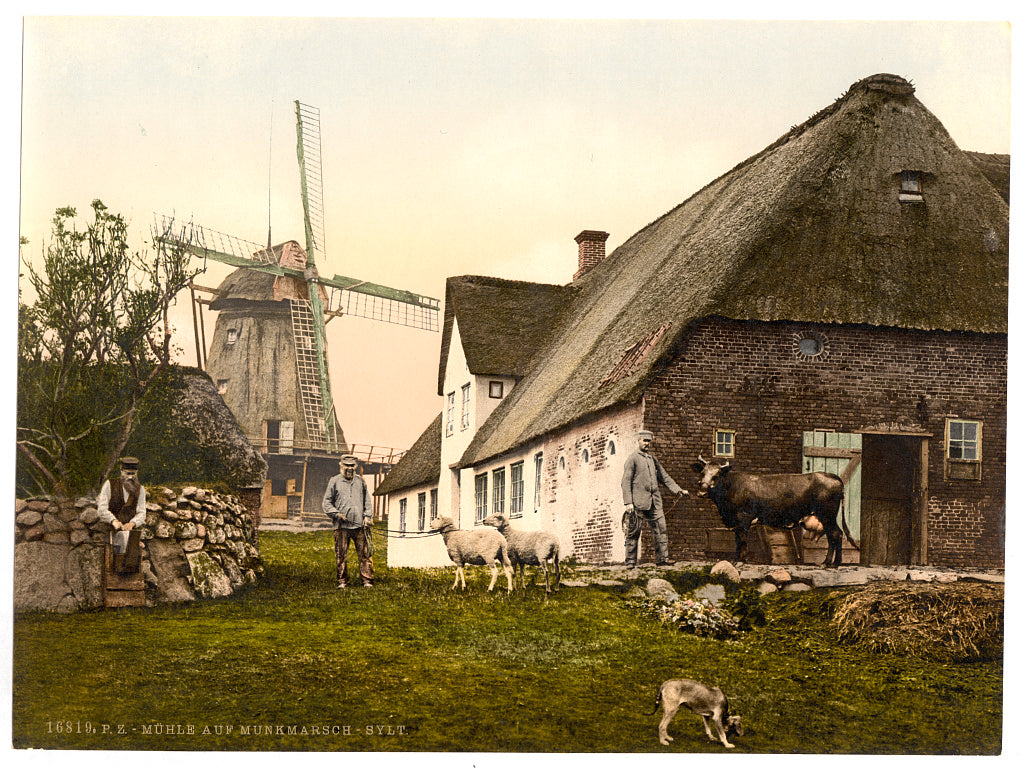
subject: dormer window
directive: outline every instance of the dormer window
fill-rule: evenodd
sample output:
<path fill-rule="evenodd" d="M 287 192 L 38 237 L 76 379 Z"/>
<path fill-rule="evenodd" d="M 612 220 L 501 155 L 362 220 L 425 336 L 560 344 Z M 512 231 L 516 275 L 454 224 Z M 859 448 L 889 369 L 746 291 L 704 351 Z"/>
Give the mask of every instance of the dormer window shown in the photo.
<path fill-rule="evenodd" d="M 234 345 L 237 341 L 239 333 L 237 329 L 228 329 L 227 332 L 226 344 L 230 345 Z"/>
<path fill-rule="evenodd" d="M 900 177 L 900 189 L 899 198 L 901 202 L 923 202 L 923 191 L 921 173 L 914 171 L 902 171 Z"/>

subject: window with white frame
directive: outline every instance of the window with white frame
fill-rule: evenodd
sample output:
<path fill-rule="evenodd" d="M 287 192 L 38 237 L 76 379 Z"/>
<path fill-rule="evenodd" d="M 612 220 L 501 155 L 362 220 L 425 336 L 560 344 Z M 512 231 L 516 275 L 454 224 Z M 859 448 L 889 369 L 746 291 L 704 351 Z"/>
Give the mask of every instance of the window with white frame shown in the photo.
<path fill-rule="evenodd" d="M 463 430 L 469 427 L 470 423 L 470 384 L 468 383 L 462 386 L 462 402 L 461 423 L 461 427 Z"/>
<path fill-rule="evenodd" d="M 448 438 L 453 435 L 454 431 L 455 395 L 455 392 L 453 391 L 447 395 L 446 422 L 446 430 L 445 434 Z"/>
<path fill-rule="evenodd" d="M 715 429 L 715 438 L 714 455 L 720 457 L 735 457 L 735 430 Z"/>
<path fill-rule="evenodd" d="M 900 201 L 909 202 L 918 202 L 923 201 L 923 195 L 922 176 L 921 172 L 905 170 L 900 173 L 900 190 L 899 197 Z"/>
<path fill-rule="evenodd" d="M 489 397 L 495 399 L 501 399 L 504 394 L 504 383 L 499 380 L 491 380 L 489 383 Z"/>
<path fill-rule="evenodd" d="M 418 495 L 418 530 L 422 531 L 426 530 L 426 514 L 427 496 L 426 492 L 420 492 Z"/>
<path fill-rule="evenodd" d="M 475 476 L 475 521 L 479 523 L 487 516 L 488 502 L 488 475 L 484 473 L 479 475 Z"/>
<path fill-rule="evenodd" d="M 435 488 L 430 490 L 430 520 L 435 520 L 438 516 L 438 489 Z"/>
<path fill-rule="evenodd" d="M 535 479 L 534 498 L 534 509 L 539 510 L 541 505 L 542 472 L 543 468 L 543 453 L 537 453 L 534 458 Z"/>
<path fill-rule="evenodd" d="M 408 498 L 402 498 L 399 503 L 399 535 L 404 537 L 406 530 L 407 506 Z"/>
<path fill-rule="evenodd" d="M 492 500 L 493 498 L 492 511 L 495 514 L 504 514 L 505 510 L 505 467 L 492 470 Z"/>
<path fill-rule="evenodd" d="M 981 480 L 982 443 L 982 422 L 977 420 L 949 418 L 946 422 L 945 478 L 952 480 Z"/>
<path fill-rule="evenodd" d="M 524 498 L 524 479 L 523 475 L 524 463 L 521 461 L 513 463 L 510 467 L 510 517 L 517 517 L 522 516 L 523 512 Z"/>

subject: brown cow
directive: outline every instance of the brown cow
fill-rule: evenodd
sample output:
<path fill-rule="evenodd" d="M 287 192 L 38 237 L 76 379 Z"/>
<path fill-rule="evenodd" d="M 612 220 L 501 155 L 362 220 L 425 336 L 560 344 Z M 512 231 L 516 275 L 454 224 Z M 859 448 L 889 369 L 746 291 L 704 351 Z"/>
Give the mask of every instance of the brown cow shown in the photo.
<path fill-rule="evenodd" d="M 746 547 L 746 539 L 750 526 L 757 522 L 776 528 L 798 529 L 796 538 L 799 559 L 802 563 L 801 528 L 824 533 L 828 540 L 828 549 L 825 559 L 825 566 L 839 566 L 842 562 L 842 533 L 837 520 L 844 498 L 844 482 L 836 474 L 819 472 L 803 474 L 756 474 L 734 470 L 729 462 L 711 463 L 700 457 L 690 466 L 700 476 L 698 496 L 707 496 L 714 502 L 725 526 L 733 530 L 736 541 L 736 559 L 742 560 Z"/>

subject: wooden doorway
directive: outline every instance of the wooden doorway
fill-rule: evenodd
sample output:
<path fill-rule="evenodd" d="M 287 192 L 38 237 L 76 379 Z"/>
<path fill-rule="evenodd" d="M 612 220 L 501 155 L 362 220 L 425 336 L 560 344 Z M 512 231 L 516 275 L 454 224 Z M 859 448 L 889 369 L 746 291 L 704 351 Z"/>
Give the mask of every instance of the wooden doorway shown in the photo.
<path fill-rule="evenodd" d="M 894 434 L 864 434 L 862 459 L 863 469 L 861 496 L 861 563 L 865 565 L 906 565 L 923 562 L 923 549 L 922 512 L 925 499 L 926 473 L 926 442 L 923 437 Z"/>

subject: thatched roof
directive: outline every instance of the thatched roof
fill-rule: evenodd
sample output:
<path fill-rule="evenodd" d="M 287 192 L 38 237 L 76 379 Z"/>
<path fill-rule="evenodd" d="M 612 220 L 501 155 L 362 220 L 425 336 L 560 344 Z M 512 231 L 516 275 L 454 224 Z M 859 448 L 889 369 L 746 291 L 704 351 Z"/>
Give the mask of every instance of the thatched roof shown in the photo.
<path fill-rule="evenodd" d="M 1010 200 L 1010 156 L 1005 154 L 993 154 L 967 151 L 965 154 L 973 161 L 994 186 L 1004 200 L 1009 204 Z"/>
<path fill-rule="evenodd" d="M 788 321 L 996 333 L 1007 332 L 1009 215 L 1007 203 L 970 157 L 958 148 L 939 121 L 914 97 L 912 84 L 893 75 L 877 75 L 855 83 L 843 96 L 634 235 L 575 283 L 576 290 L 546 348 L 537 355 L 530 371 L 482 426 L 460 461 L 463 467 L 504 453 L 525 442 L 607 408 L 639 400 L 659 361 L 668 359 L 693 320 L 714 315 L 739 320 Z M 924 202 L 900 202 L 900 174 L 915 171 L 923 181 Z"/>
<path fill-rule="evenodd" d="M 437 483 L 440 476 L 441 432 L 442 414 L 438 414 L 436 418 L 398 462 L 386 475 L 375 491 L 375 495 L 379 496 L 422 485 Z"/>
<path fill-rule="evenodd" d="M 573 292 L 573 287 L 509 280 L 480 276 L 458 276 L 447 279 L 444 320 L 438 382 L 438 394 L 443 396 L 444 376 L 456 317 L 460 336 L 469 371 L 476 375 L 486 375 L 522 377 L 528 372 L 531 357 L 547 340 L 555 321 Z"/>

